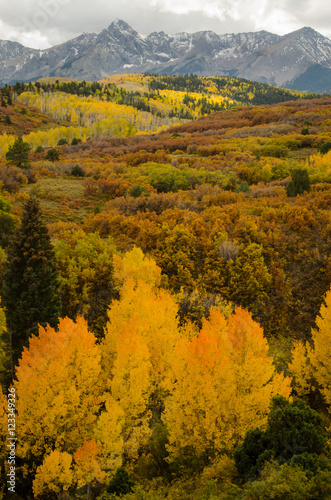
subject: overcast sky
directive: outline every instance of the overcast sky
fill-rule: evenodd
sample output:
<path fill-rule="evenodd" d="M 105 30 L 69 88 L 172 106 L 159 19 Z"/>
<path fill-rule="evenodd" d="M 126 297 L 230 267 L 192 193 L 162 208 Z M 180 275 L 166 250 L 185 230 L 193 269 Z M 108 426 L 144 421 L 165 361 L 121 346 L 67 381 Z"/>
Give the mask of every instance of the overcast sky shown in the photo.
<path fill-rule="evenodd" d="M 265 30 L 282 35 L 306 26 L 312 28 L 331 39 L 331 0 L 180 0 L 0 0 L 0 40 L 18 41 L 26 46 L 37 48 L 46 48 L 66 41 L 84 32 L 99 33 L 117 18 L 123 19 L 141 34 L 148 34 L 154 31 L 163 31 L 170 34 L 182 31 L 192 32 L 204 30 L 211 30 L 219 34 Z"/>

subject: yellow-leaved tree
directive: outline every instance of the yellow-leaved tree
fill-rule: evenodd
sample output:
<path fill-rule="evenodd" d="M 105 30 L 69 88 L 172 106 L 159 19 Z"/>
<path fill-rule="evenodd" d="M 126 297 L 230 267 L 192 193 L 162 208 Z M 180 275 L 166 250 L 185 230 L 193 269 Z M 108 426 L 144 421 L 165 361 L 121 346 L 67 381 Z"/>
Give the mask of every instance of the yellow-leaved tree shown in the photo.
<path fill-rule="evenodd" d="M 293 386 L 297 394 L 302 397 L 307 396 L 312 391 L 319 390 L 328 408 L 329 412 L 331 411 L 331 289 L 326 294 L 324 302 L 321 307 L 318 315 L 316 319 L 316 328 L 312 329 L 312 345 L 308 343 L 304 344 L 300 342 L 296 343 L 292 352 L 292 361 L 289 367 L 289 372 L 294 376 Z"/>
<path fill-rule="evenodd" d="M 292 377 L 292 386 L 295 392 L 296 396 L 303 398 L 309 397 L 312 392 L 314 392 L 317 387 L 317 384 L 313 377 L 313 369 L 311 364 L 307 355 L 307 344 L 300 341 L 295 341 L 293 346 L 292 353 L 292 360 L 288 367 L 289 372 Z"/>
<path fill-rule="evenodd" d="M 84 441 L 83 445 L 77 449 L 78 450 L 74 453 L 75 469 L 75 475 L 78 482 L 78 487 L 86 486 L 87 492 L 86 498 L 89 500 L 92 485 L 98 481 L 102 482 L 105 477 L 105 473 L 101 469 L 98 457 L 100 452 L 100 448 L 94 439 L 88 441 Z"/>
<path fill-rule="evenodd" d="M 103 438 L 103 426 L 99 422 L 102 415 L 101 411 L 106 399 L 100 382 L 101 360 L 100 349 L 92 332 L 88 330 L 86 321 L 81 317 L 75 322 L 67 318 L 60 320 L 57 332 L 51 327 L 39 328 L 39 336 L 31 336 L 29 348 L 25 349 L 16 371 L 17 379 L 15 386 L 18 398 L 17 409 L 18 448 L 17 453 L 31 468 L 25 471 L 28 474 L 33 474 L 37 465 L 41 463 L 44 456 L 49 454 L 55 449 L 72 454 L 87 440 L 93 439 L 95 430 L 102 441 Z M 114 423 L 117 434 L 112 429 L 112 435 L 114 442 L 114 453 L 118 454 L 118 448 L 121 442 L 121 426 L 118 421 L 122 418 L 114 401 L 114 412 L 109 422 Z M 106 451 L 108 455 L 113 451 L 108 448 Z"/>
<path fill-rule="evenodd" d="M 0 307 L 0 384 L 3 384 L 5 379 L 6 373 L 6 368 L 8 368 L 8 360 L 6 354 L 6 348 L 5 335 L 7 331 L 6 324 L 6 319 L 4 311 L 2 307 Z"/>
<path fill-rule="evenodd" d="M 288 397 L 290 392 L 290 380 L 276 373 L 272 360 L 268 355 L 268 345 L 261 328 L 246 310 L 238 308 L 227 322 L 219 310 L 212 308 L 209 320 L 204 320 L 202 328 L 198 336 L 189 341 L 182 338 L 178 341 L 172 365 L 172 393 L 167 400 L 164 418 L 169 430 L 169 452 L 172 457 L 191 451 L 195 454 L 201 455 L 205 453 L 231 451 L 238 442 L 243 439 L 247 430 L 254 427 L 263 427 L 266 423 L 271 397 L 278 394 Z"/>
<path fill-rule="evenodd" d="M 124 281 L 131 279 L 137 283 L 142 281 L 156 287 L 160 285 L 161 281 L 161 269 L 153 259 L 146 257 L 140 248 L 134 247 L 131 251 L 127 252 L 123 257 L 114 254 L 113 260 L 114 270 L 114 278 L 118 280 L 123 285 Z"/>
<path fill-rule="evenodd" d="M 33 484 L 33 492 L 35 497 L 55 494 L 59 500 L 62 500 L 62 494 L 68 491 L 73 484 L 74 480 L 74 476 L 72 466 L 72 456 L 66 452 L 61 452 L 56 449 L 47 455 L 46 455 L 42 464 L 37 469 L 36 475 Z"/>
<path fill-rule="evenodd" d="M 101 336 L 107 320 L 107 311 L 114 294 L 113 283 L 113 264 L 112 259 L 115 248 L 111 238 L 104 239 L 100 237 L 98 233 L 91 233 L 87 234 L 82 230 L 74 230 L 70 228 L 60 230 L 60 238 L 55 241 L 54 247 L 57 269 L 61 277 L 60 290 L 62 301 L 62 315 L 75 320 L 77 316 L 84 316 L 88 323 L 91 330 L 96 334 Z"/>
<path fill-rule="evenodd" d="M 160 270 L 153 259 L 147 259 L 139 249 L 134 249 L 122 258 L 114 259 L 115 274 L 123 283 L 120 293 L 120 300 L 112 302 L 108 315 L 109 319 L 105 333 L 105 338 L 101 346 L 104 382 L 112 396 L 124 412 L 125 418 L 124 432 L 125 452 L 130 457 L 136 457 L 139 447 L 143 444 L 150 433 L 150 418 L 159 419 L 166 391 L 165 382 L 173 358 L 175 345 L 179 335 L 177 312 L 178 307 L 174 299 L 167 291 L 156 288 L 160 281 Z"/>
<path fill-rule="evenodd" d="M 115 470 L 122 465 L 123 445 L 122 433 L 124 418 L 124 412 L 120 406 L 109 393 L 104 393 L 105 404 L 105 408 L 100 415 L 93 430 L 93 434 L 100 447 L 99 460 L 102 470 Z"/>
<path fill-rule="evenodd" d="M 313 372 L 329 410 L 331 410 L 331 289 L 326 293 L 325 302 L 321 307 L 319 314 L 316 319 L 316 324 L 317 328 L 312 330 L 312 339 L 314 347 L 308 347 L 308 357 L 313 368 Z"/>
<path fill-rule="evenodd" d="M 6 474 L 10 472 L 10 464 L 8 464 L 8 450 L 11 450 L 6 445 L 10 443 L 7 438 L 11 436 L 9 432 L 8 419 L 8 401 L 7 394 L 3 393 L 1 386 L 0 387 L 0 463 L 1 477 L 6 477 Z M 8 486 L 4 480 L 0 486 L 0 500 L 4 497 L 6 486 Z M 12 434 L 12 438 L 16 436 L 15 430 Z"/>

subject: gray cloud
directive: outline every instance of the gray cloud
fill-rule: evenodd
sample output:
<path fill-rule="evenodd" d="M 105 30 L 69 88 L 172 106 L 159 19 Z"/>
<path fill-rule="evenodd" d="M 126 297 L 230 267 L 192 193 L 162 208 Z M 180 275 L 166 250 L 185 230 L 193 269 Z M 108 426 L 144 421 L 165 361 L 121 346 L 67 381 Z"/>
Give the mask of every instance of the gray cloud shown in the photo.
<path fill-rule="evenodd" d="M 310 26 L 325 35 L 331 37 L 331 29 L 329 23 L 331 7 L 326 0 L 280 0 L 276 3 L 270 0 L 209 0 L 207 4 L 204 0 L 169 0 L 165 2 L 161 0 L 120 0 L 40 0 L 0 0 L 0 39 L 8 39 L 18 41 L 23 44 L 41 48 L 45 48 L 63 42 L 84 32 L 99 32 L 110 24 L 115 18 L 122 18 L 140 33 L 147 34 L 153 31 L 164 31 L 168 33 L 175 33 L 181 31 L 190 31 L 210 30 L 220 33 L 255 31 L 263 29 L 279 34 L 284 34 L 304 26 Z"/>

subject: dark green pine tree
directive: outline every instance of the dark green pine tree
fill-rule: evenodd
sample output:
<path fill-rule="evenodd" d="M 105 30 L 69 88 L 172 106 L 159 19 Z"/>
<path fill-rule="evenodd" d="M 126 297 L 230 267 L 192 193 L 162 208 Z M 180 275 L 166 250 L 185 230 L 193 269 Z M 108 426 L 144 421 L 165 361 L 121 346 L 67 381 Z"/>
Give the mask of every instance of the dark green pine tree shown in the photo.
<path fill-rule="evenodd" d="M 22 136 L 15 139 L 14 145 L 10 146 L 8 151 L 6 154 L 6 159 L 9 166 L 16 166 L 22 169 L 30 169 L 30 164 L 29 153 L 31 149 L 28 143 L 23 141 Z"/>
<path fill-rule="evenodd" d="M 295 169 L 292 173 L 292 179 L 289 183 L 286 188 L 287 196 L 289 197 L 293 197 L 310 191 L 310 180 L 309 175 L 307 169 Z"/>
<path fill-rule="evenodd" d="M 258 428 L 249 430 L 246 434 L 244 440 L 234 451 L 234 457 L 237 469 L 247 480 L 258 476 L 267 461 L 276 460 L 280 465 L 286 463 L 300 466 L 309 474 L 315 475 L 319 469 L 324 469 L 330 466 L 325 463 L 323 454 L 327 443 L 326 434 L 323 426 L 322 417 L 302 400 L 298 398 L 291 402 L 281 395 L 272 397 L 271 410 L 268 416 L 268 425 L 264 431 Z"/>
<path fill-rule="evenodd" d="M 12 237 L 8 250 L 8 259 L 4 277 L 2 300 L 6 315 L 12 361 L 12 371 L 21 355 L 24 346 L 28 346 L 28 340 L 31 335 L 38 333 L 38 324 L 44 326 L 48 324 L 54 328 L 57 326 L 61 310 L 61 300 L 58 294 L 59 283 L 56 269 L 53 249 L 46 225 L 42 221 L 40 207 L 38 201 L 32 198 L 24 206 L 21 224 Z"/>

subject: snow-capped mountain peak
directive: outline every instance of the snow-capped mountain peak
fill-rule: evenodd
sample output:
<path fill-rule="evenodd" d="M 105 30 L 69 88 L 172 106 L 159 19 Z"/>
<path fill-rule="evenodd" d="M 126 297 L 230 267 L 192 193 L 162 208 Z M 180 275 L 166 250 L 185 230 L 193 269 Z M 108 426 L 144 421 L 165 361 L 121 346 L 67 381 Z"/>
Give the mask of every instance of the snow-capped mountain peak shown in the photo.
<path fill-rule="evenodd" d="M 29 81 L 48 76 L 65 77 L 76 79 L 97 80 L 111 74 L 141 72 L 159 72 L 173 74 L 181 74 L 194 73 L 200 75 L 229 75 L 301 90 L 324 91 L 331 91 L 331 41 L 311 28 L 305 27 L 286 35 L 281 36 L 264 31 L 233 34 L 217 34 L 211 31 L 202 31 L 195 33 L 179 33 L 172 35 L 161 32 L 152 32 L 148 35 L 141 35 L 122 19 L 115 19 L 109 26 L 98 34 L 84 33 L 72 40 L 43 51 L 27 48 L 16 42 L 0 41 L 0 83 L 14 83 L 18 81 Z M 312 74 L 318 75 L 312 79 Z"/>

